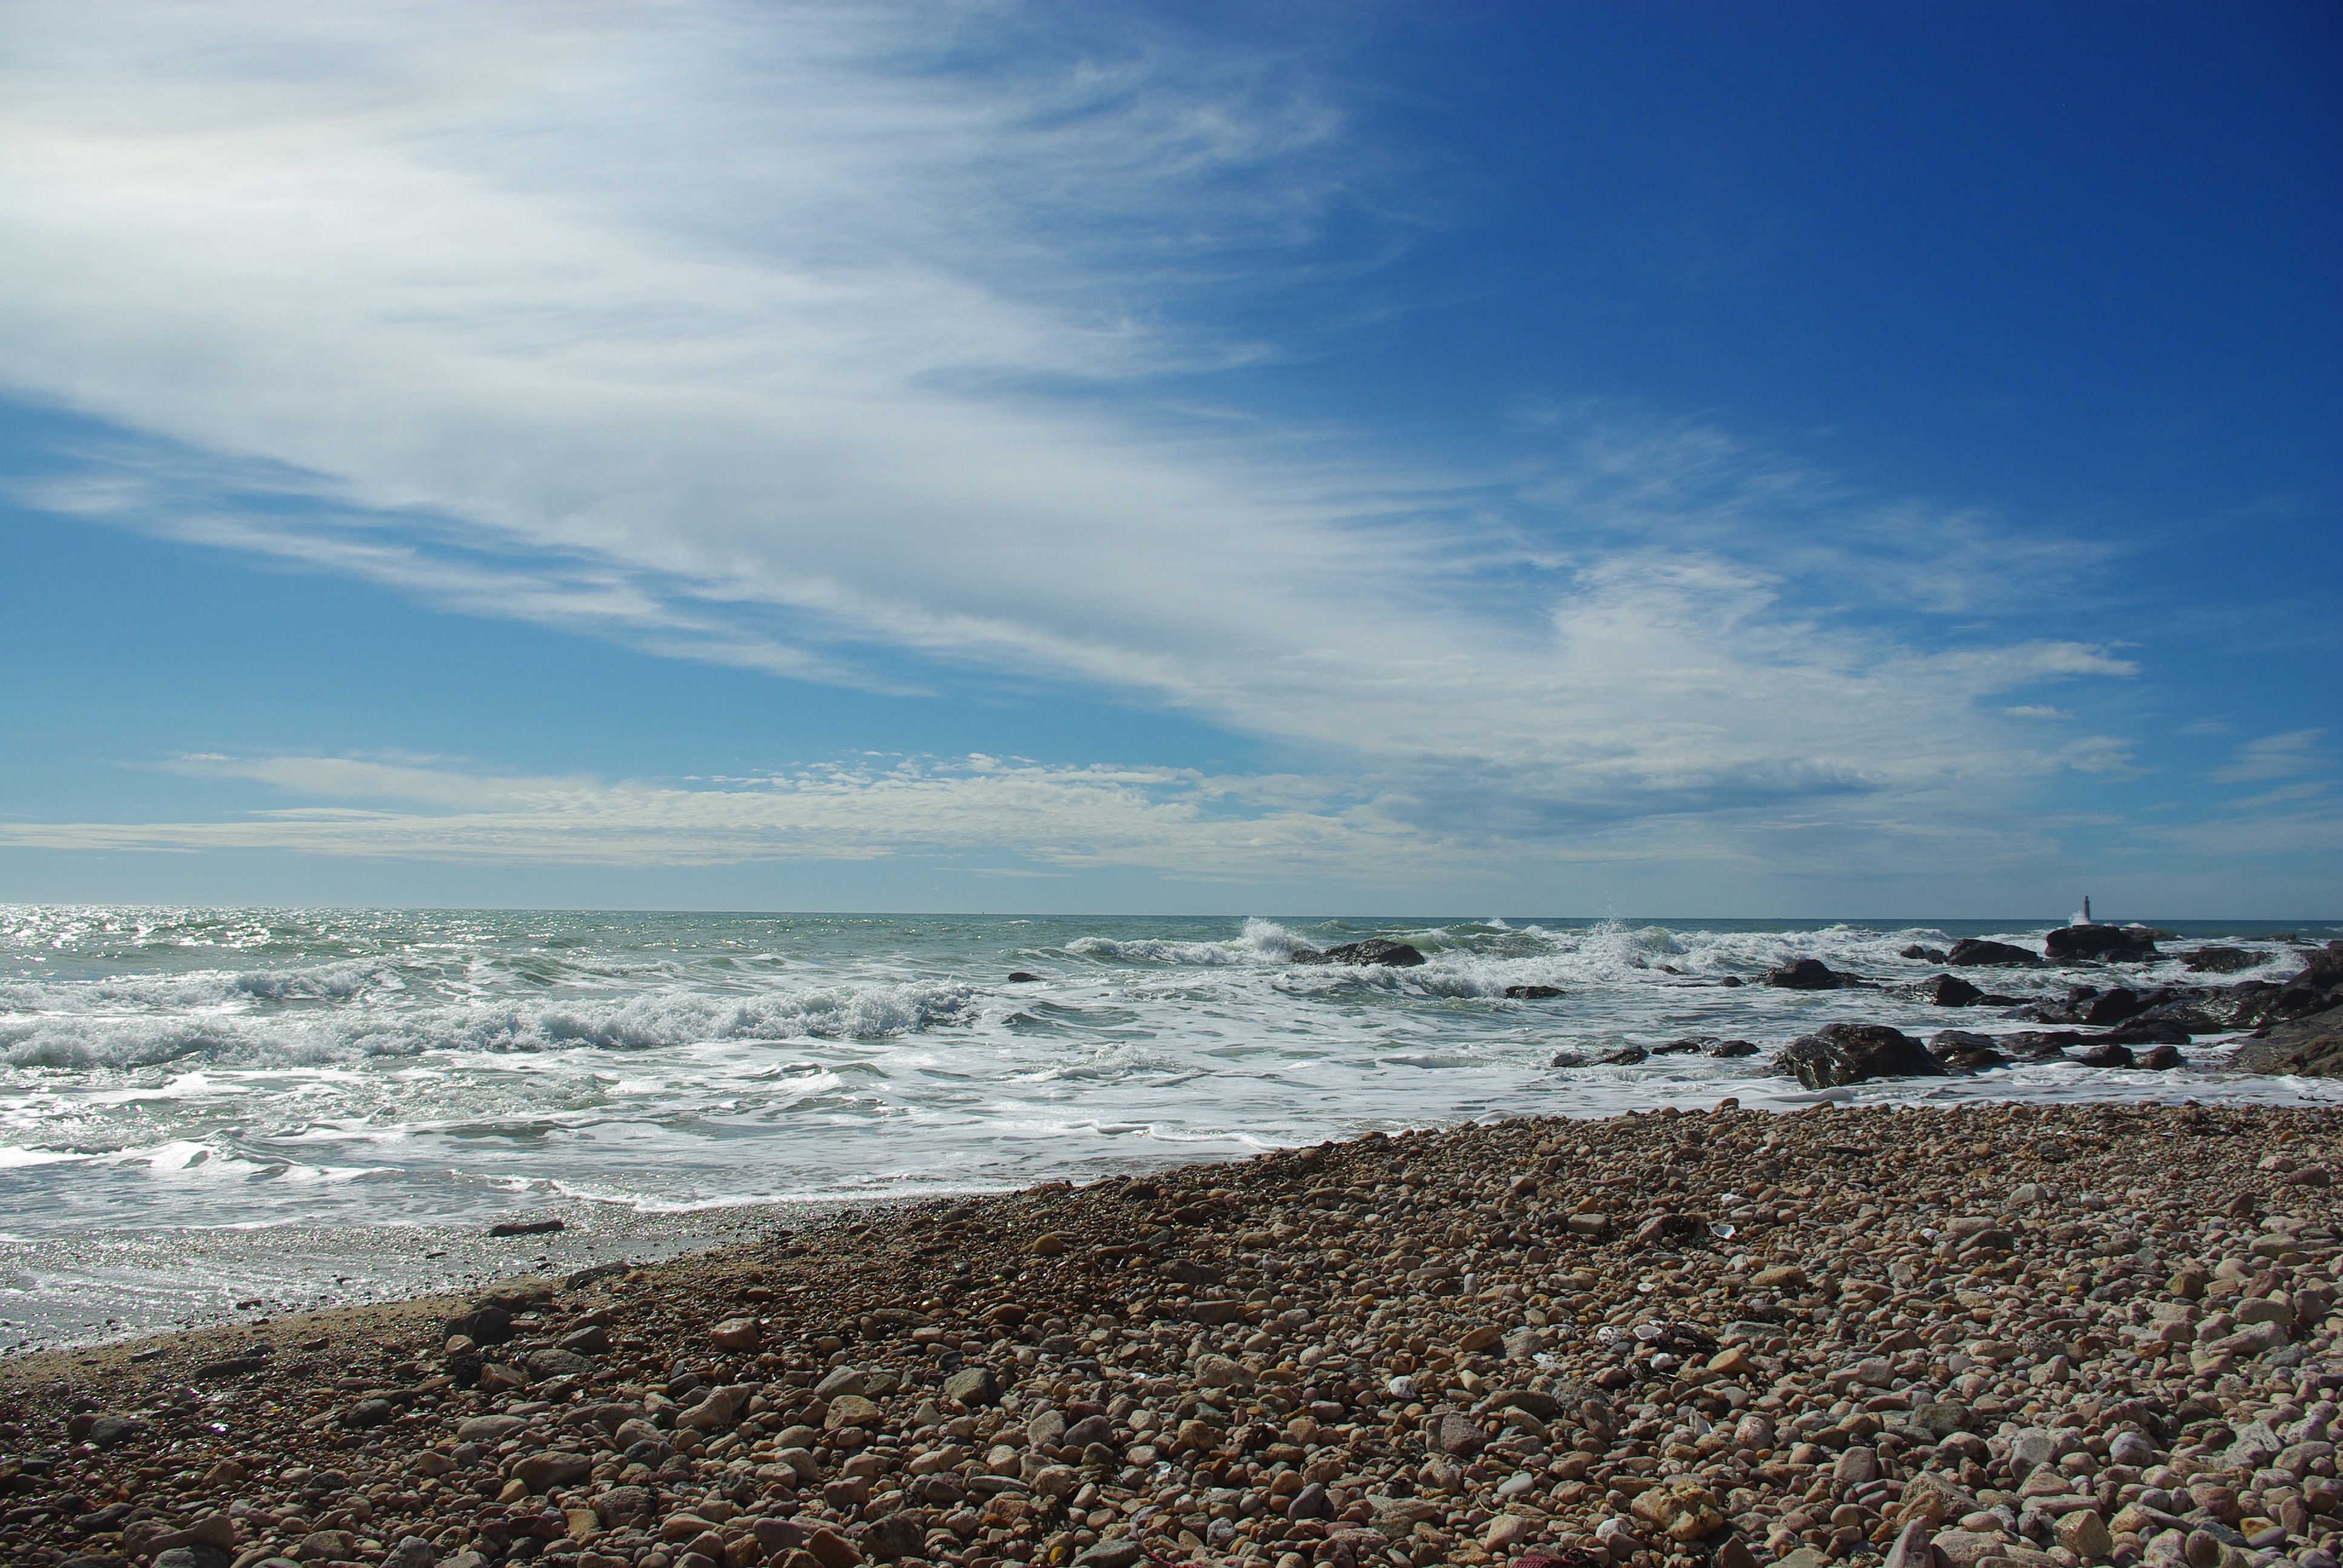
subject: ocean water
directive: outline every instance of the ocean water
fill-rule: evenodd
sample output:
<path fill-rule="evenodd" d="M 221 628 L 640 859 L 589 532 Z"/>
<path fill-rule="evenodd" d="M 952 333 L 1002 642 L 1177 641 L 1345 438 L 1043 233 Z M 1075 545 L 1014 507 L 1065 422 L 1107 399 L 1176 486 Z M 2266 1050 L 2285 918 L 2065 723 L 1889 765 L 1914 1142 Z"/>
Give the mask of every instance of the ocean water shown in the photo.
<path fill-rule="evenodd" d="M 0 1347 L 96 1337 L 204 1315 L 414 1289 L 498 1269 L 686 1245 L 719 1234 L 742 1205 L 896 1198 L 1107 1174 L 1405 1126 L 1525 1113 L 1593 1115 L 1737 1095 L 1745 1105 L 1794 1108 L 1819 1098 L 1765 1070 L 1774 1048 L 1829 1020 L 1885 1021 L 1911 1032 L 2031 1026 L 1873 990 L 1802 993 L 1716 984 L 1805 955 L 1890 984 L 1937 971 L 1896 951 L 1978 935 L 2036 946 L 2050 924 L 962 917 L 22 908 L 0 909 Z M 2198 1040 L 2190 1070 L 2159 1075 L 2042 1066 L 1829 1091 L 1834 1099 L 2343 1099 L 2328 1084 L 2221 1072 L 2220 1041 Z M 1762 1054 L 1737 1060 L 1673 1055 L 1632 1067 L 1550 1068 L 1556 1050 L 1599 1054 L 1699 1033 L 1749 1039 Z M 1430 960 L 1412 970 L 1294 967 L 1289 952 L 1372 936 L 1413 941 Z M 2248 978 L 2282 978 L 2300 964 L 2275 925 L 2157 923 L 2180 934 L 2167 951 L 2220 939 L 2267 955 Z M 1989 970 L 1991 990 L 2050 996 L 2107 970 Z M 548 1214 L 568 1222 L 557 1241 L 485 1243 L 489 1224 Z M 1507 1000 L 1506 986 L 1559 986 L 1553 1000 Z M 2168 960 L 2132 981 L 2196 980 Z M 2309 943 L 2343 930 L 2293 927 Z"/>

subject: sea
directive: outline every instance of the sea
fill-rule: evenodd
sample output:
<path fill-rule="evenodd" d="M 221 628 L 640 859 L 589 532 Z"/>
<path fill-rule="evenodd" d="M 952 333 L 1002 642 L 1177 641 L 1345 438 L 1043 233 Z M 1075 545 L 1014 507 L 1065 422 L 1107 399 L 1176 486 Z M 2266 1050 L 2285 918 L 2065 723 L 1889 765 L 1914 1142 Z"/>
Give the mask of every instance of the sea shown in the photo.
<path fill-rule="evenodd" d="M 1983 1009 L 1939 1010 L 1894 989 L 1942 969 L 1899 953 L 1976 936 L 2040 948 L 2043 921 L 1037 917 L 37 907 L 0 907 L 0 1352 L 92 1343 L 157 1329 L 461 1286 L 488 1276 L 669 1253 L 802 1223 L 840 1205 L 1077 1181 L 1391 1130 L 1526 1115 L 1594 1116 L 1736 1097 L 1745 1107 L 1794 1110 L 1815 1102 L 2060 1101 L 2343 1101 L 2343 1085 L 2224 1071 L 2226 1040 L 2198 1040 L 2184 1070 L 2163 1073 L 2039 1065 L 1812 1092 L 1765 1067 L 1775 1048 L 1827 1021 L 1884 1021 L 1913 1033 L 2034 1027 Z M 2167 955 L 2208 941 L 2247 948 L 2263 961 L 2235 979 L 2282 979 L 2342 927 L 2160 920 Z M 1814 993 L 1720 984 L 1807 956 L 1883 986 Z M 1428 961 L 1405 969 L 1295 965 L 1293 952 L 1378 937 L 1413 944 Z M 1747 1039 L 1757 1056 L 1662 1055 L 1634 1065 L 1553 1066 L 1694 1036 Z M 2114 978 L 2093 967 L 1970 971 L 1995 990 L 2033 997 Z M 2168 956 L 2127 981 L 2204 983 Z M 498 1238 L 495 1227 L 558 1221 L 562 1229 Z"/>

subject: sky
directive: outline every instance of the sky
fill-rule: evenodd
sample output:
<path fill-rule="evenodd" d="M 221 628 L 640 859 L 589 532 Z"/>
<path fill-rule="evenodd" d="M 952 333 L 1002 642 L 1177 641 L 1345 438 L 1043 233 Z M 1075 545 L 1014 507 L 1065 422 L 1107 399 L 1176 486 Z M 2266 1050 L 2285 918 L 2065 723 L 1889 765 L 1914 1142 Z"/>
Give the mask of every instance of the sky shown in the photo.
<path fill-rule="evenodd" d="M 2342 918 L 2342 480 L 2343 14 L 2324 4 L 1854 5 L 417 4 L 0 3 L 0 900 L 1039 911 L 2050 917 Z"/>

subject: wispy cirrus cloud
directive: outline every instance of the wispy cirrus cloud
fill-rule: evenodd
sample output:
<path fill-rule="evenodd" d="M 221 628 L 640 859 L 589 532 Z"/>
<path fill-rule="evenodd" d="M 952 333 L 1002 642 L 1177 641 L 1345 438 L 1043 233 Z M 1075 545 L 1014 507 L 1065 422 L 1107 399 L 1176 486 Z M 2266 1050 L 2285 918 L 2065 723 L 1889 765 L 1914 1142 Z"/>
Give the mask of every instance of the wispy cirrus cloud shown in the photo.
<path fill-rule="evenodd" d="M 2238 745 L 2230 762 L 2209 774 L 2214 781 L 2221 783 L 2263 782 L 2298 777 L 2315 771 L 2324 765 L 2318 749 L 2327 732 L 2321 728 L 2308 728 L 2259 738 Z"/>
<path fill-rule="evenodd" d="M 255 4 L 18 7 L 20 48 L 0 70 L 1 377 L 24 399 L 82 411 L 123 434 L 31 499 L 295 568 L 360 577 L 464 612 L 594 631 L 654 652 L 891 690 L 944 670 L 1075 682 L 1293 744 L 1349 782 L 1256 816 L 1280 853 L 1382 855 L 1464 819 L 1558 843 L 1627 824 L 1864 808 L 1873 821 L 1912 822 L 2061 767 L 2105 772 L 2123 760 L 2111 739 L 2046 752 L 2010 730 L 2011 692 L 2140 671 L 2120 649 L 2000 632 L 1990 617 L 2093 553 L 1967 509 L 1877 497 L 1713 426 L 1571 405 L 1496 472 L 1229 400 L 1202 411 L 1214 375 L 1299 349 L 1258 327 L 1332 261 L 1317 240 L 1338 212 L 1401 244 L 1407 232 L 1322 52 L 1212 46 L 1123 15 L 1026 8 L 416 7 L 393 13 Z M 1055 856 L 1052 811 L 1130 857 L 1267 854 L 1198 803 L 1233 784 L 984 771 L 770 792 L 475 781 L 471 808 L 123 829 L 118 841 L 269 842 L 342 853 L 399 840 L 449 855 L 864 853 L 875 830 L 849 799 L 927 820 L 950 801 L 989 801 L 990 839 Z M 313 763 L 236 776 L 334 798 L 333 769 Z"/>

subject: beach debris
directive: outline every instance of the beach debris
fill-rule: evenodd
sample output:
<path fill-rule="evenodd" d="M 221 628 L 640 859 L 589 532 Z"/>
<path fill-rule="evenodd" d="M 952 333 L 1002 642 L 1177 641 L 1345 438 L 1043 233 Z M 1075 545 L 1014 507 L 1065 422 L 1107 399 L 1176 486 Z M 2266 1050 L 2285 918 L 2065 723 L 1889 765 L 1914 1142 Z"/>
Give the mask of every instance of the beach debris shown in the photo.
<path fill-rule="evenodd" d="M 566 1229 L 566 1222 L 558 1217 L 535 1221 L 498 1222 L 491 1227 L 489 1233 L 493 1238 L 504 1238 L 528 1236 L 558 1232 Z"/>

